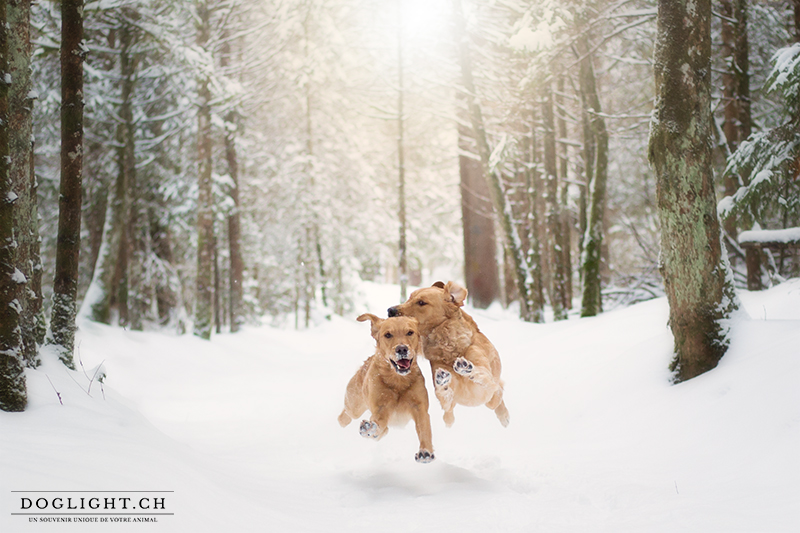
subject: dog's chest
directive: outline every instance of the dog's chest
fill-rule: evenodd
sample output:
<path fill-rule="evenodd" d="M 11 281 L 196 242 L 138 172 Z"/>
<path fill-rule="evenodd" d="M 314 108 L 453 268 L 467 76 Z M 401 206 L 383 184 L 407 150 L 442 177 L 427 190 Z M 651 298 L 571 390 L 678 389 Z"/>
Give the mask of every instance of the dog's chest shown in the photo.
<path fill-rule="evenodd" d="M 441 362 L 445 364 L 451 364 L 460 356 L 465 352 L 472 342 L 472 333 L 471 329 L 460 324 L 444 324 L 434 330 L 423 339 L 424 351 L 425 357 L 432 362 Z"/>

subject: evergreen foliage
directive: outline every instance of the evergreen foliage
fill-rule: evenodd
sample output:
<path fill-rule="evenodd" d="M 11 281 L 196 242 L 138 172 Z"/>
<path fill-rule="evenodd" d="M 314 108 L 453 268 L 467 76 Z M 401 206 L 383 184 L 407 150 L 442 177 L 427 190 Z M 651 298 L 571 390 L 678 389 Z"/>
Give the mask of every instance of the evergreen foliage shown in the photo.
<path fill-rule="evenodd" d="M 788 227 L 800 225 L 800 187 L 798 161 L 800 157 L 800 42 L 781 49 L 773 55 L 773 68 L 767 80 L 766 90 L 782 97 L 781 123 L 775 127 L 756 132 L 749 137 L 729 159 L 727 172 L 748 176 L 747 182 L 742 184 L 733 196 L 725 197 L 719 204 L 720 215 L 724 217 L 743 213 L 762 227 Z"/>

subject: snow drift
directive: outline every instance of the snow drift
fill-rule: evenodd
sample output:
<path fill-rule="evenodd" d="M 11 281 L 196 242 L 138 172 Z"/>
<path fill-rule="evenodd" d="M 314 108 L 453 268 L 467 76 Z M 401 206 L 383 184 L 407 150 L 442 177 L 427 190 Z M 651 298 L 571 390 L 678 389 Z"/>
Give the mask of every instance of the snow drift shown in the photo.
<path fill-rule="evenodd" d="M 436 397 L 430 392 L 435 458 L 433 464 L 415 464 L 416 436 L 412 425 L 394 429 L 378 443 L 359 437 L 356 423 L 342 430 L 336 422 L 348 378 L 373 350 L 368 326 L 335 316 L 306 332 L 263 326 L 206 341 L 160 333 L 132 332 L 84 321 L 78 338 L 79 372 L 69 372 L 45 352 L 42 368 L 28 372 L 29 409 L 21 414 L 0 413 L 0 471 L 3 505 L 0 527 L 2 532 L 56 531 L 326 531 L 525 531 L 570 532 L 605 531 L 788 532 L 800 527 L 800 282 L 795 279 L 765 292 L 739 294 L 751 318 L 733 323 L 732 346 L 717 369 L 681 385 L 670 384 L 671 340 L 664 297 L 592 318 L 540 325 L 523 323 L 501 309 L 470 312 L 501 353 L 511 425 L 503 429 L 489 409 L 457 407 L 455 427 L 445 429 Z M 169 513 L 156 516 L 156 523 L 62 522 L 45 527 L 22 514 L 20 499 L 45 492 L 47 498 L 160 491 Z M 382 314 L 396 300 L 396 288 L 366 284 L 360 310 Z M 97 381 L 99 364 L 108 375 L 103 384 Z M 427 362 L 421 362 L 430 389 Z"/>

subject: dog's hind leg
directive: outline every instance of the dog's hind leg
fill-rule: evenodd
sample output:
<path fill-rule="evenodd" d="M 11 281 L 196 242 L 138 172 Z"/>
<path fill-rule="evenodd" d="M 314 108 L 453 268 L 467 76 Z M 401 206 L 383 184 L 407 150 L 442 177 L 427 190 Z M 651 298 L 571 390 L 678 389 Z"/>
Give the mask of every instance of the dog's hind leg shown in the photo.
<path fill-rule="evenodd" d="M 346 427 L 353 419 L 347 413 L 346 409 L 344 409 L 341 413 L 338 418 L 338 421 L 341 426 L 342 427 Z"/>
<path fill-rule="evenodd" d="M 345 393 L 344 402 L 344 408 L 338 418 L 338 422 L 342 427 L 346 427 L 352 420 L 361 416 L 368 409 L 362 390 L 366 364 L 365 362 L 365 366 L 354 375 L 349 382 Z"/>
<path fill-rule="evenodd" d="M 366 403 L 363 400 L 359 395 L 352 395 L 348 394 L 345 398 L 345 405 L 343 410 L 338 417 L 338 421 L 341 427 L 346 427 L 352 420 L 361 416 L 367 409 Z"/>
<path fill-rule="evenodd" d="M 489 409 L 492 409 L 503 426 L 507 427 L 511 418 L 503 400 L 503 389 L 499 388 L 494 395 L 486 405 Z"/>

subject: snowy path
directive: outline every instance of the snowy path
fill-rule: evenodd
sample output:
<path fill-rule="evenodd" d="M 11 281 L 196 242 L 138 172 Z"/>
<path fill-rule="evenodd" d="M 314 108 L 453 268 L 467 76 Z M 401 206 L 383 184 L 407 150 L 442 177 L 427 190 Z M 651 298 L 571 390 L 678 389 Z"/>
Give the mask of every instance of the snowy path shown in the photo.
<path fill-rule="evenodd" d="M 336 422 L 347 380 L 373 349 L 367 325 L 338 318 L 305 332 L 265 327 L 217 337 L 209 343 L 186 336 L 128 332 L 86 322 L 81 331 L 80 356 L 88 369 L 104 361 L 108 374 L 104 397 L 94 383 L 91 398 L 79 388 L 89 382 L 49 362 L 29 375 L 30 409 L 25 415 L 0 415 L 0 469 L 5 505 L 0 524 L 1 532 L 34 531 L 45 527 L 10 514 L 19 509 L 18 491 L 168 490 L 172 515 L 159 518 L 158 524 L 119 525 L 119 531 L 371 531 L 527 531 L 565 532 L 608 531 L 787 532 L 800 530 L 800 281 L 794 280 L 766 293 L 742 295 L 753 320 L 736 322 L 733 348 L 715 371 L 679 386 L 669 385 L 670 338 L 664 298 L 593 318 L 545 325 L 523 324 L 499 312 L 475 312 L 477 322 L 502 353 L 511 426 L 503 428 L 488 409 L 457 407 L 455 427 L 446 430 L 436 398 L 430 394 L 436 462 L 426 465 L 413 462 L 417 444 L 413 425 L 393 430 L 379 443 L 360 438 L 355 423 L 342 430 Z M 59 531 L 117 531 L 108 525 L 64 524 L 47 526 Z M 374 313 L 394 302 L 377 300 Z M 60 406 L 50 380 L 65 401 Z"/>

